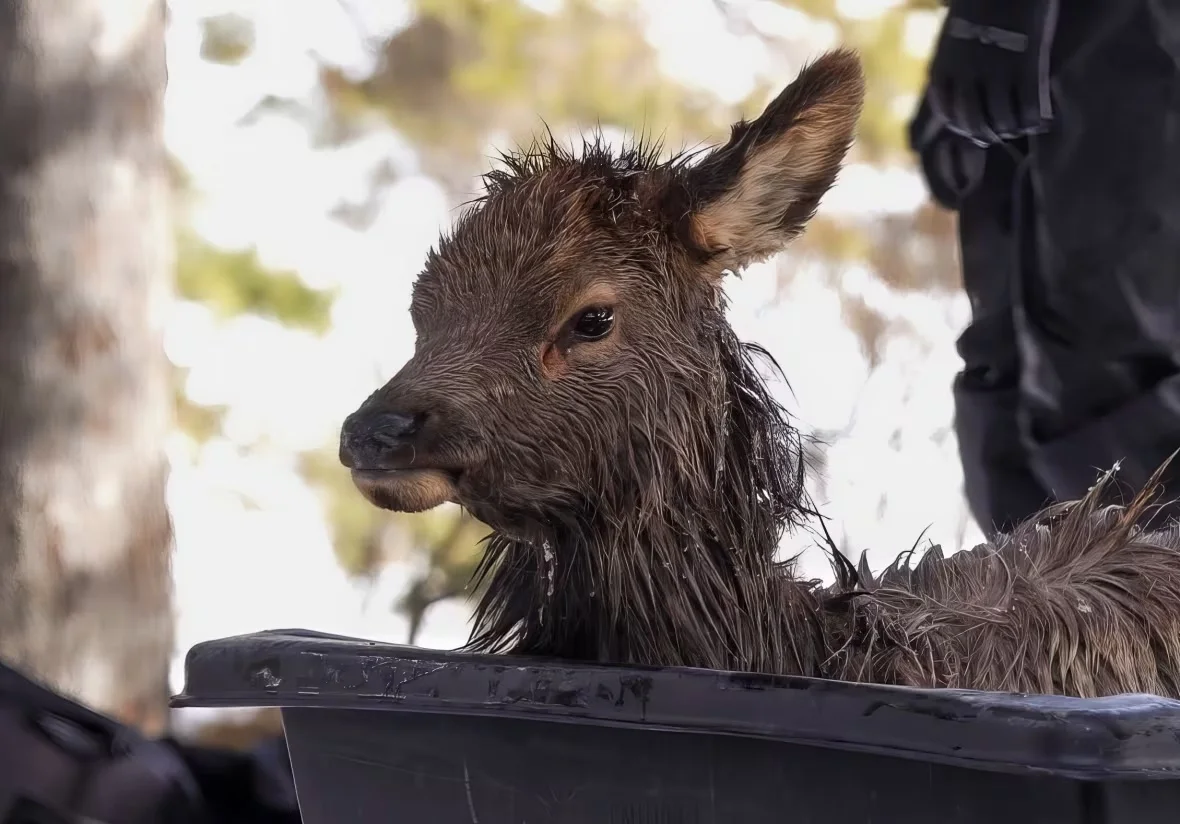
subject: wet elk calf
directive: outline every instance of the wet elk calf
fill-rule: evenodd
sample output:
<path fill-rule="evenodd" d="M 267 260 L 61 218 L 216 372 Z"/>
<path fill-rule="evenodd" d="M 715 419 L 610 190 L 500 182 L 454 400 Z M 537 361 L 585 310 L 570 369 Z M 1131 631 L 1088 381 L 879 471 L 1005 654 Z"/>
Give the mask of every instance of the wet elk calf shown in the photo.
<path fill-rule="evenodd" d="M 755 368 L 756 350 L 738 341 L 724 317 L 723 275 L 777 252 L 799 234 L 837 175 L 860 113 L 864 83 L 856 55 L 838 50 L 809 65 L 755 121 L 735 125 L 728 143 L 698 158 L 662 161 L 642 145 L 614 155 L 597 140 L 577 156 L 549 142 L 506 157 L 506 169 L 487 175 L 487 193 L 431 254 L 414 288 L 411 312 L 418 339 L 412 360 L 344 422 L 339 453 L 362 493 L 377 507 L 414 512 L 454 500 L 493 528 L 481 571 L 487 586 L 477 609 L 472 648 L 577 659 L 734 669 L 920 685 L 1092 695 L 1131 691 L 1180 696 L 1180 541 L 1175 531 L 1142 532 L 1133 526 L 1147 500 L 1126 509 L 1098 506 L 1097 497 L 1049 510 L 995 543 L 946 558 L 930 553 L 914 568 L 897 563 L 878 579 L 845 568 L 833 588 L 798 580 L 773 559 L 784 528 L 805 518 L 798 440 Z"/>

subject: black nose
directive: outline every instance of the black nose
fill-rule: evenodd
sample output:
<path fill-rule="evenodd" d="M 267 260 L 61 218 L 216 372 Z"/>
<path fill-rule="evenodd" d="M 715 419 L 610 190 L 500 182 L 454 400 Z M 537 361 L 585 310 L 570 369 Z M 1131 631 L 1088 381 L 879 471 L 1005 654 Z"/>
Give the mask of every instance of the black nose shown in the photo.
<path fill-rule="evenodd" d="M 350 469 L 373 470 L 388 470 L 405 468 L 414 459 L 414 439 L 421 430 L 423 419 L 421 415 L 409 415 L 396 412 L 364 413 L 358 411 L 346 418 L 341 430 L 339 452 L 339 458 L 342 464 Z"/>

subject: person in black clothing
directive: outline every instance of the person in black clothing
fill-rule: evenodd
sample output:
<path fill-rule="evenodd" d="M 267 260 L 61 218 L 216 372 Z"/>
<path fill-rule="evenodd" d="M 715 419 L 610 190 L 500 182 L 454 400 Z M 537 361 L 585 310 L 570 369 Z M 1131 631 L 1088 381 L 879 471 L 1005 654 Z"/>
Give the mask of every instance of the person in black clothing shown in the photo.
<path fill-rule="evenodd" d="M 1137 0 L 950 0 L 921 105 L 911 125 L 911 142 L 935 200 L 958 213 L 964 287 L 971 301 L 972 321 L 957 343 L 965 365 L 954 383 L 957 431 L 969 505 L 984 531 L 1004 530 L 1053 501 L 1081 498 L 1102 472 L 1118 466 L 1120 482 L 1137 490 L 1180 446 L 1180 3 Z M 1165 502 L 1180 493 L 1179 459 L 1164 476 Z M 1175 503 L 1163 507 L 1165 517 L 1180 514 Z"/>
<path fill-rule="evenodd" d="M 285 740 L 281 737 L 263 742 L 247 753 L 187 744 L 170 737 L 147 739 L 127 726 L 92 711 L 0 662 L 0 821 L 4 824 L 299 824 L 301 820 Z"/>

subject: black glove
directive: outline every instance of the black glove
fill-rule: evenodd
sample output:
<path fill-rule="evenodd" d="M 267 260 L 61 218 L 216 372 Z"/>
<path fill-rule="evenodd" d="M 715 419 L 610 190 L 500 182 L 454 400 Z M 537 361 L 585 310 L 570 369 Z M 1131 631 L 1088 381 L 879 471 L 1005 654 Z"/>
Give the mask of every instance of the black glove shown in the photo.
<path fill-rule="evenodd" d="M 909 126 L 909 145 L 917 154 L 923 175 L 934 199 L 945 208 L 954 210 L 958 208 L 963 198 L 973 190 L 982 178 L 986 159 L 986 150 L 977 143 L 950 130 L 944 120 L 934 112 L 928 98 L 923 98 L 916 113 Z"/>
<path fill-rule="evenodd" d="M 1049 82 L 1049 56 L 1057 20 L 1058 0 L 951 0 L 930 66 L 928 94 L 933 111 L 946 123 L 947 128 L 984 146 L 1046 131 L 1053 116 Z"/>
<path fill-rule="evenodd" d="M 275 738 L 250 753 L 237 753 L 181 744 L 170 739 L 151 740 L 54 692 L 0 662 L 0 821 L 4 824 L 272 824 L 298 824 L 300 818 L 284 740 Z"/>

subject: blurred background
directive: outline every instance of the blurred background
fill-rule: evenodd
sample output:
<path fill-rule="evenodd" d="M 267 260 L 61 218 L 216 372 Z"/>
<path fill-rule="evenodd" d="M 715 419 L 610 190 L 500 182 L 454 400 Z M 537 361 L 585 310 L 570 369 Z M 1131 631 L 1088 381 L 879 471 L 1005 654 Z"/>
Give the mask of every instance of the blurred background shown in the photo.
<path fill-rule="evenodd" d="M 484 530 L 452 508 L 413 516 L 380 512 L 362 501 L 335 457 L 339 422 L 411 355 L 408 294 L 427 250 L 475 193 L 493 155 L 547 125 L 561 138 L 599 125 L 612 140 L 657 133 L 672 150 L 723 140 L 731 121 L 756 114 L 808 59 L 841 42 L 861 50 L 869 79 L 866 110 L 849 164 L 806 235 L 785 254 L 728 282 L 734 326 L 775 354 L 790 382 L 775 389 L 804 429 L 813 435 L 811 489 L 841 549 L 855 557 L 865 548 L 875 569 L 921 540 L 954 550 L 981 539 L 963 499 L 952 417 L 951 379 L 960 364 L 953 345 L 969 311 L 960 287 L 952 217 L 931 204 L 905 144 L 905 132 L 941 16 L 933 0 L 171 0 L 166 28 L 168 82 L 162 117 L 175 205 L 175 265 L 160 318 L 174 417 L 162 442 L 169 468 L 164 495 L 172 520 L 175 645 L 167 664 L 171 691 L 182 688 L 183 655 L 198 641 L 268 628 L 297 627 L 450 649 L 468 638 L 467 584 Z M 96 687 L 78 673 L 56 679 L 71 692 L 109 711 L 122 711 L 117 687 Z M 788 537 L 783 554 L 800 553 L 802 573 L 830 579 L 827 561 L 807 533 Z M 167 553 L 170 542 L 161 536 L 150 551 Z M 204 720 L 190 710 L 181 725 Z"/>

